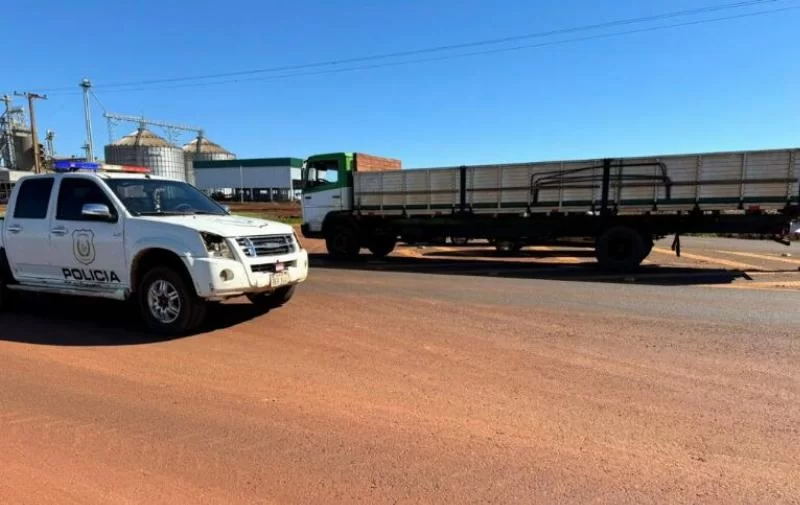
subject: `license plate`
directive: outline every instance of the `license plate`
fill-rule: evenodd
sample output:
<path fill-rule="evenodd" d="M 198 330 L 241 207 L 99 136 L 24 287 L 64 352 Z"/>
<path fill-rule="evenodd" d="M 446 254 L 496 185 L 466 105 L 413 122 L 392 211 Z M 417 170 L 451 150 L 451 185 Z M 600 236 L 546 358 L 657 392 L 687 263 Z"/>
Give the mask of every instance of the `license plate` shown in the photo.
<path fill-rule="evenodd" d="M 272 275 L 270 283 L 272 288 L 279 287 L 289 283 L 290 279 L 288 272 L 283 272 L 281 273 L 277 273 Z"/>

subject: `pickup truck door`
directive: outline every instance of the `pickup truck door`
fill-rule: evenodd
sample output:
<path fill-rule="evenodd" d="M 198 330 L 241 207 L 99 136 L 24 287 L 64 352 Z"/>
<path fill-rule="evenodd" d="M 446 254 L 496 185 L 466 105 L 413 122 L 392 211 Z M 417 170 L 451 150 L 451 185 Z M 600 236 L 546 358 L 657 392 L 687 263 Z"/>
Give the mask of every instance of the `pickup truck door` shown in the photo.
<path fill-rule="evenodd" d="M 63 283 L 80 287 L 104 290 L 115 290 L 127 288 L 128 283 L 124 245 L 123 222 L 121 214 L 104 188 L 91 178 L 68 176 L 61 179 L 54 213 L 50 228 L 50 255 Z M 110 213 L 104 216 L 96 206 L 104 206 Z M 90 212 L 84 212 L 91 207 L 95 208 Z"/>
<path fill-rule="evenodd" d="M 5 219 L 5 231 L 4 242 L 8 261 L 15 278 L 20 282 L 31 281 L 52 281 L 57 279 L 50 263 L 49 230 L 49 218 L 54 177 L 37 177 L 20 181 L 16 196 L 12 200 Z"/>

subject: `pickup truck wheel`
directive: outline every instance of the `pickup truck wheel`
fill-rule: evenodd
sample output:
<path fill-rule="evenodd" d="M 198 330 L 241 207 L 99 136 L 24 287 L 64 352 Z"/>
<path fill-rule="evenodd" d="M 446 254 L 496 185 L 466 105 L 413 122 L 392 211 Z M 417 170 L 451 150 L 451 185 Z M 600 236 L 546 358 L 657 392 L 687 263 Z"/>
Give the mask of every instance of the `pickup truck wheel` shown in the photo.
<path fill-rule="evenodd" d="M 9 291 L 4 280 L 0 274 L 0 312 L 2 312 L 8 307 L 9 303 Z"/>
<path fill-rule="evenodd" d="M 296 284 L 279 288 L 272 292 L 247 295 L 252 304 L 256 306 L 263 311 L 267 311 L 278 308 L 287 303 L 293 296 L 296 289 Z"/>
<path fill-rule="evenodd" d="M 160 334 L 174 336 L 186 334 L 199 326 L 203 321 L 206 310 L 206 305 L 204 301 L 198 298 L 189 286 L 185 282 L 181 275 L 171 269 L 158 267 L 151 270 L 144 275 L 139 287 L 139 303 L 144 321 L 152 330 Z"/>
<path fill-rule="evenodd" d="M 326 248 L 331 256 L 337 259 L 347 259 L 351 260 L 357 258 L 359 254 L 360 248 L 359 238 L 355 230 L 349 226 L 338 226 L 329 233 L 326 237 Z"/>
<path fill-rule="evenodd" d="M 595 246 L 596 258 L 602 268 L 614 271 L 629 271 L 637 268 L 649 252 L 641 234 L 630 228 L 622 226 L 612 228 L 604 232 L 598 239 Z"/>

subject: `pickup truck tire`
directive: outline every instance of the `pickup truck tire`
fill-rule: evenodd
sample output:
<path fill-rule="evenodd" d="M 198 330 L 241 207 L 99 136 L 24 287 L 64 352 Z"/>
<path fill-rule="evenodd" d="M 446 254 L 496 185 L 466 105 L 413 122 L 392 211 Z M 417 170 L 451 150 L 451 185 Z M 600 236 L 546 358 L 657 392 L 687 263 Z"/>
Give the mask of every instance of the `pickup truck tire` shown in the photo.
<path fill-rule="evenodd" d="M 7 287 L 4 279 L 2 273 L 0 273 L 0 312 L 2 312 L 8 307 L 9 303 L 9 291 Z"/>
<path fill-rule="evenodd" d="M 637 268 L 649 252 L 642 235 L 634 229 L 623 226 L 617 226 L 607 230 L 596 240 L 595 253 L 599 264 L 602 269 L 620 272 L 630 271 Z"/>
<path fill-rule="evenodd" d="M 140 283 L 138 291 L 139 304 L 143 319 L 149 328 L 156 333 L 169 336 L 177 336 L 184 335 L 192 331 L 202 324 L 205 317 L 207 305 L 204 301 L 198 298 L 191 287 L 179 273 L 170 268 L 158 267 L 150 270 L 144 275 Z"/>
<path fill-rule="evenodd" d="M 252 304 L 262 311 L 266 312 L 270 310 L 278 308 L 289 302 L 293 296 L 296 289 L 296 284 L 279 288 L 272 292 L 248 295 L 248 298 Z"/>

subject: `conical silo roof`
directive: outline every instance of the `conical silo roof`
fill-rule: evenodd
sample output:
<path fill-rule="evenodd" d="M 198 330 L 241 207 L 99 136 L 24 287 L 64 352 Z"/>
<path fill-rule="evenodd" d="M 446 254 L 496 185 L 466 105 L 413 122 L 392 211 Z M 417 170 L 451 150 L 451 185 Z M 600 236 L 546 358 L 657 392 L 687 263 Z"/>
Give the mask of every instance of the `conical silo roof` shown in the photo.
<path fill-rule="evenodd" d="M 218 154 L 233 155 L 231 153 L 219 145 L 204 137 L 198 137 L 183 146 L 183 150 L 186 152 L 198 153 Z"/>
<path fill-rule="evenodd" d="M 136 146 L 159 147 L 173 147 L 168 141 L 145 128 L 140 128 L 112 143 L 113 146 Z"/>

